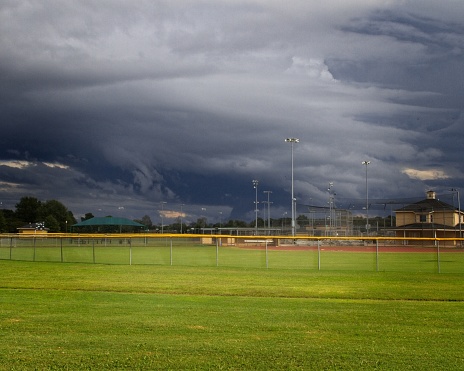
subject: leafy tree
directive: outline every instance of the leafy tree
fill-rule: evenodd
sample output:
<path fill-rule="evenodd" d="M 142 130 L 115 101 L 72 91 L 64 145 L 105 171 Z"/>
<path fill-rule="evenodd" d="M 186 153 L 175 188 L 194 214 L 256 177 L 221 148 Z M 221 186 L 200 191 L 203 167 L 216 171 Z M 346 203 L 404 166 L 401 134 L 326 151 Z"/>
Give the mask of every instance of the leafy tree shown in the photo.
<path fill-rule="evenodd" d="M 83 221 L 94 218 L 94 215 L 91 213 L 87 213 L 83 216 L 85 217 L 81 217 L 81 221 Z"/>
<path fill-rule="evenodd" d="M 45 227 L 49 229 L 49 232 L 56 233 L 56 232 L 60 232 L 60 224 L 53 215 L 49 215 L 45 218 L 44 223 L 45 221 Z"/>
<path fill-rule="evenodd" d="M 2 212 L 5 219 L 5 231 L 11 233 L 16 233 L 18 228 L 24 225 L 25 223 L 18 218 L 16 214 L 13 210 L 5 209 L 3 209 Z"/>
<path fill-rule="evenodd" d="M 17 218 L 21 220 L 24 223 L 31 223 L 38 222 L 40 216 L 40 211 L 42 204 L 37 198 L 33 197 L 22 197 L 19 202 L 15 205 L 16 207 L 16 214 Z"/>
<path fill-rule="evenodd" d="M 307 216 L 303 214 L 301 214 L 296 218 L 296 222 L 297 226 L 299 226 L 303 228 L 308 226 L 310 223 L 310 222 Z"/>
<path fill-rule="evenodd" d="M 199 228 L 206 228 L 207 226 L 207 218 L 205 217 L 201 217 L 197 219 L 196 226 L 194 227 Z"/>
<path fill-rule="evenodd" d="M 69 230 L 72 225 L 76 223 L 73 213 L 66 208 L 61 202 L 54 200 L 43 202 L 34 197 L 22 197 L 16 205 L 16 210 L 15 211 L 4 209 L 2 211 L 5 221 L 3 225 L 0 219 L 0 231 L 6 231 L 12 233 L 17 232 L 17 228 L 29 223 L 44 222 L 50 215 L 58 223 L 58 227 L 56 227 L 55 222 L 52 223 L 53 229 L 56 232 Z M 51 223 L 52 219 L 49 220 Z"/>
<path fill-rule="evenodd" d="M 264 222 L 263 218 L 259 217 L 258 216 L 257 222 L 257 226 L 260 227 L 264 227 Z M 256 227 L 256 219 L 253 219 L 248 225 L 248 227 L 252 228 Z"/>
<path fill-rule="evenodd" d="M 50 200 L 42 204 L 39 214 L 41 219 L 45 221 L 51 215 L 58 224 L 58 229 L 53 232 L 65 231 L 69 222 L 70 225 L 74 224 L 74 218 L 65 206 L 60 202 L 56 200 Z M 50 228 L 49 226 L 46 227 Z"/>
<path fill-rule="evenodd" d="M 141 220 L 134 220 L 137 222 L 144 225 L 147 228 L 145 229 L 150 229 L 153 225 L 151 218 L 147 215 L 144 215 Z"/>
<path fill-rule="evenodd" d="M 242 228 L 247 227 L 247 226 L 246 222 L 239 220 L 229 220 L 224 226 L 224 227 L 235 228 Z"/>
<path fill-rule="evenodd" d="M 67 213 L 65 225 L 65 232 L 67 232 L 71 230 L 71 226 L 77 223 L 77 221 L 74 216 L 72 212 L 68 210 Z"/>
<path fill-rule="evenodd" d="M 6 219 L 4 215 L 2 210 L 0 210 L 0 233 L 6 232 L 7 230 L 7 226 Z"/>
<path fill-rule="evenodd" d="M 178 217 L 176 218 L 176 222 L 172 224 L 168 227 L 169 230 L 176 231 L 180 233 L 182 229 L 183 234 L 189 231 L 189 227 L 184 223 L 182 222 L 181 224 L 181 219 L 182 218 Z"/>
<path fill-rule="evenodd" d="M 205 217 L 199 217 L 196 222 L 191 222 L 188 228 L 192 229 L 193 228 L 199 230 L 199 229 L 208 227 L 207 220 L 207 218 Z"/>

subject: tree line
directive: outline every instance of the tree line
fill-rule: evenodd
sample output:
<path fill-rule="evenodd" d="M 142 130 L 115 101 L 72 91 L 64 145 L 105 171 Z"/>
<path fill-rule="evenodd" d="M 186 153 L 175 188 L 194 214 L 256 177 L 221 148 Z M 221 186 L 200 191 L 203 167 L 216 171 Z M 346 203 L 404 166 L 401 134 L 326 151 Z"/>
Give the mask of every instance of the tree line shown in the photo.
<path fill-rule="evenodd" d="M 35 223 L 43 223 L 50 233 L 71 232 L 71 227 L 78 222 L 72 212 L 62 203 L 56 200 L 41 201 L 35 197 L 27 196 L 21 198 L 19 202 L 15 205 L 15 210 L 4 209 L 0 209 L 0 233 L 18 233 L 18 228 Z M 186 224 L 177 219 L 174 223 L 163 225 L 153 223 L 148 215 L 134 221 L 144 225 L 146 231 L 159 232 L 164 228 L 164 232 L 181 232 L 186 233 L 203 228 L 234 227 L 236 228 L 251 227 L 255 226 L 255 220 L 249 223 L 239 220 L 230 220 L 224 223 L 208 223 L 206 218 L 199 218 L 194 222 Z M 99 227 L 100 232 L 116 232 L 111 226 Z M 95 216 L 89 212 L 79 219 L 81 221 L 90 219 Z M 265 225 L 263 219 L 259 218 L 257 223 L 260 227 Z M 80 232 L 87 232 L 94 231 L 92 227 L 87 227 Z M 104 231 L 101 228 L 106 228 Z"/>
<path fill-rule="evenodd" d="M 0 210 L 0 233 L 16 233 L 20 227 L 29 224 L 38 222 L 43 223 L 48 230 L 53 233 L 64 232 L 72 232 L 71 227 L 77 222 L 72 212 L 63 204 L 57 200 L 41 201 L 34 197 L 22 197 L 19 202 L 15 205 L 15 210 L 4 209 Z M 205 228 L 210 228 L 214 229 L 223 228 L 252 228 L 256 226 L 256 219 L 250 222 L 246 222 L 241 220 L 230 220 L 222 222 L 209 223 L 205 217 L 199 218 L 196 221 L 186 224 L 179 217 L 172 223 L 164 225 L 154 224 L 149 216 L 146 215 L 139 219 L 134 220 L 144 226 L 145 231 L 156 232 L 165 232 L 181 233 L 197 232 Z M 394 225 L 394 217 L 389 216 L 385 218 L 377 217 L 370 218 L 370 223 L 373 228 L 377 227 L 384 228 Z M 270 218 L 270 228 L 279 228 L 283 230 L 290 228 L 291 224 L 291 218 L 287 217 L 277 218 L 279 219 Z M 310 222 L 307 216 L 303 214 L 296 217 L 296 224 L 301 227 L 308 226 Z M 359 228 L 365 225 L 365 217 L 353 217 L 353 226 Z M 267 227 L 268 220 L 261 218 L 257 218 L 258 228 Z M 92 213 L 87 213 L 79 219 L 83 221 L 94 217 Z M 104 231 L 100 228 L 99 232 L 117 232 L 117 230 L 106 230 Z M 84 231 L 80 232 L 94 232 L 94 230 Z"/>
<path fill-rule="evenodd" d="M 72 212 L 62 203 L 56 200 L 41 201 L 35 197 L 27 196 L 21 198 L 19 202 L 15 205 L 15 210 L 4 209 L 0 209 L 0 233 L 18 233 L 18 228 L 35 223 L 44 223 L 45 228 L 47 228 L 50 233 L 71 232 L 71 227 L 78 222 Z M 147 214 L 140 219 L 133 220 L 144 225 L 146 231 L 159 232 L 164 229 L 164 232 L 181 232 L 186 233 L 203 228 L 212 228 L 227 227 L 242 228 L 255 226 L 255 220 L 249 223 L 239 220 L 230 220 L 224 223 L 208 223 L 206 218 L 199 218 L 195 221 L 187 224 L 182 222 L 179 218 L 174 221 L 174 223 L 163 225 L 152 223 L 151 219 Z M 99 227 L 99 232 L 115 232 L 111 226 Z M 81 221 L 90 219 L 95 216 L 89 212 L 79 219 Z M 258 218 L 258 226 L 263 227 L 265 223 L 264 219 Z M 94 231 L 92 227 L 87 227 L 80 232 L 87 232 Z M 290 223 L 290 219 L 286 219 L 285 223 Z M 101 228 L 106 228 L 104 231 Z"/>
<path fill-rule="evenodd" d="M 22 197 L 19 202 L 15 205 L 15 210 L 4 209 L 0 210 L 0 233 L 16 233 L 19 228 L 32 223 L 43 222 L 50 232 L 64 232 L 77 222 L 72 213 L 67 207 L 57 200 L 41 201 L 34 197 Z"/>

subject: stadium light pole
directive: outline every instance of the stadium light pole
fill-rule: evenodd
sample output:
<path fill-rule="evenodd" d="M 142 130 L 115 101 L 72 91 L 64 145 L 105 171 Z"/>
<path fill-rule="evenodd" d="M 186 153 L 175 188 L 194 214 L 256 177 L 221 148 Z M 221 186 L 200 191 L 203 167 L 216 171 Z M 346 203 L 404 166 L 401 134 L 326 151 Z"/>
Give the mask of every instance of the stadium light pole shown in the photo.
<path fill-rule="evenodd" d="M 258 196 L 257 197 L 258 191 L 258 187 L 259 181 L 257 180 L 253 180 L 252 183 L 255 190 L 255 235 L 258 235 Z"/>
<path fill-rule="evenodd" d="M 369 235 L 369 214 L 368 209 L 369 211 L 368 194 L 368 166 L 370 163 L 370 161 L 364 161 L 363 160 L 362 165 L 365 165 L 365 173 L 366 175 L 365 177 L 366 181 L 365 179 L 366 186 L 365 184 L 366 190 L 366 234 Z"/>
<path fill-rule="evenodd" d="M 180 216 L 180 234 L 183 234 L 183 206 L 185 206 L 185 204 L 180 204 L 180 211 L 181 209 Z"/>
<path fill-rule="evenodd" d="M 206 214 L 206 208 L 204 207 L 201 208 L 202 214 L 201 213 L 202 218 L 201 225 L 203 225 L 202 231 L 203 229 L 203 234 L 205 233 L 206 225 L 207 225 L 206 220 L 207 222 Z M 205 213 L 203 213 L 204 211 Z"/>
<path fill-rule="evenodd" d="M 294 145 L 295 143 L 299 143 L 299 139 L 297 138 L 287 138 L 284 142 L 289 142 L 291 145 L 291 201 L 292 209 L 291 213 L 292 213 L 291 217 L 292 221 L 291 220 L 292 237 L 295 237 L 295 208 L 294 187 Z"/>
<path fill-rule="evenodd" d="M 333 213 L 334 203 L 334 194 L 335 194 L 332 189 L 333 187 L 333 182 L 329 182 L 328 190 L 329 194 L 329 235 L 332 235 L 332 233 L 334 225 L 334 217 Z"/>
<path fill-rule="evenodd" d="M 159 203 L 161 203 L 161 232 L 163 235 L 164 231 L 164 204 L 168 203 L 163 201 Z"/>
<path fill-rule="evenodd" d="M 267 194 L 267 207 L 268 211 L 267 216 L 268 221 L 267 226 L 268 224 L 268 229 L 270 229 L 270 198 L 270 194 L 273 192 L 271 191 L 263 191 L 263 193 Z"/>

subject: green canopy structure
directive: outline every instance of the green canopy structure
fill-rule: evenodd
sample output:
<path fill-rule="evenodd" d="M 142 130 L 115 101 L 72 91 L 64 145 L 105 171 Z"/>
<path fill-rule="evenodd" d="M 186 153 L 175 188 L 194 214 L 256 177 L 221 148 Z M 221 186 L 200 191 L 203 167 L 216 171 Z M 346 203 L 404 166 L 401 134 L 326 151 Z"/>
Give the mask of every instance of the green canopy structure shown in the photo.
<path fill-rule="evenodd" d="M 84 227 L 106 227 L 102 229 L 109 230 L 107 229 L 111 227 L 118 227 L 120 232 L 123 227 L 127 227 L 142 228 L 146 227 L 144 225 L 131 220 L 126 218 L 114 217 L 93 217 L 95 218 L 88 219 L 72 225 L 73 228 Z"/>

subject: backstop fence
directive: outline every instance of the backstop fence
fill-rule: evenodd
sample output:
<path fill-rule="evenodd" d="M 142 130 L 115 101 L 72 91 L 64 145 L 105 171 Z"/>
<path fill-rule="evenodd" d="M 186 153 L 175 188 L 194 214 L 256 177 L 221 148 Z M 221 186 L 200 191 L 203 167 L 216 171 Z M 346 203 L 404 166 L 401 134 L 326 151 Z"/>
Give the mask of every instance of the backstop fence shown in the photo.
<path fill-rule="evenodd" d="M 370 237 L 364 240 L 357 237 L 349 237 L 279 236 L 244 236 L 189 234 L 116 234 L 112 235 L 92 234 L 2 234 L 0 238 L 0 260 L 75 263 L 143 265 L 194 266 L 293 269 L 321 270 L 394 271 L 442 273 L 464 273 L 464 239 L 434 238 Z"/>

